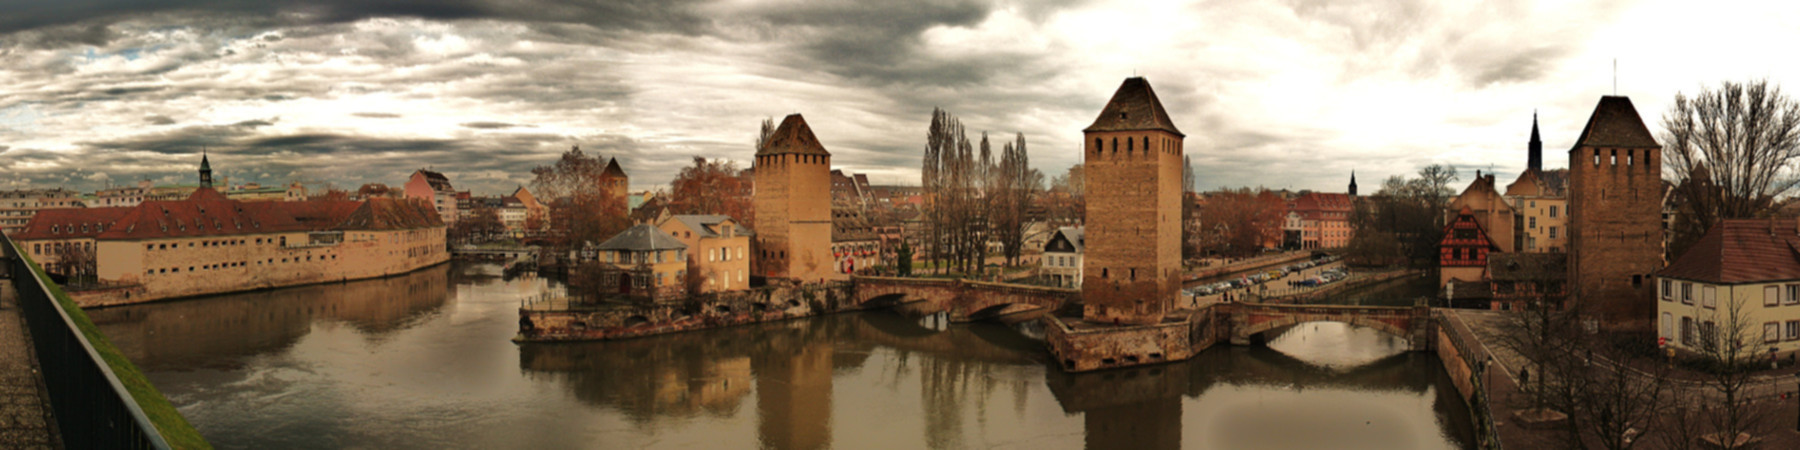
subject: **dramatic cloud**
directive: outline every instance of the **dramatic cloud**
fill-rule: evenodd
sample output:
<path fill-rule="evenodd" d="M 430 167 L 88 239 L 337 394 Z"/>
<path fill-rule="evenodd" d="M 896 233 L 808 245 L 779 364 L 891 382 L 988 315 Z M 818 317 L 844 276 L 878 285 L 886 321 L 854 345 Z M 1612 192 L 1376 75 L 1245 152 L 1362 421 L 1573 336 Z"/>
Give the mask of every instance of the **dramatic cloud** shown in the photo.
<path fill-rule="evenodd" d="M 1433 162 L 1510 175 L 1521 169 L 1532 112 L 1540 113 L 1550 166 L 1556 167 L 1600 95 L 1612 94 L 1616 58 L 1619 94 L 1629 95 L 1652 127 L 1674 93 L 1725 80 L 1769 78 L 1781 84 L 1800 76 L 1800 63 L 1756 50 L 1800 38 L 1800 7 L 1776 2 L 1704 9 L 1676 1 L 1215 0 L 1204 2 L 945 0 L 902 2 L 837 0 L 595 1 L 576 4 L 547 0 L 172 0 L 29 1 L 0 15 L 0 187 L 67 186 L 84 190 L 131 181 L 190 182 L 202 151 L 233 183 L 398 184 L 419 167 L 445 171 L 459 188 L 498 194 L 529 181 L 529 171 L 572 146 L 622 160 L 635 189 L 660 189 L 694 155 L 729 158 L 747 166 L 759 121 L 803 112 L 840 167 L 869 174 L 875 183 L 915 184 L 929 111 L 940 106 L 961 117 L 971 133 L 1026 134 L 1036 168 L 1055 175 L 1078 161 L 1080 134 L 1124 77 L 1147 76 L 1187 139 L 1203 187 L 1251 185 L 1340 191 L 1353 168 L 1365 187 Z"/>

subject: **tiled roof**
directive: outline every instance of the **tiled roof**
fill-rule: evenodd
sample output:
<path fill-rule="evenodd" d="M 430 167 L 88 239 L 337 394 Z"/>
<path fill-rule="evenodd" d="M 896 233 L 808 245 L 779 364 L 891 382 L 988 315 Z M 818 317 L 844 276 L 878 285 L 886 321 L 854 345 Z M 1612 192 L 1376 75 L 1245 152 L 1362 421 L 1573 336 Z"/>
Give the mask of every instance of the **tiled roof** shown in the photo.
<path fill-rule="evenodd" d="M 1147 80 L 1140 76 L 1126 79 L 1106 105 L 1095 122 L 1084 130 L 1088 132 L 1109 131 L 1160 130 L 1184 136 L 1174 125 Z"/>
<path fill-rule="evenodd" d="M 422 169 L 417 172 L 423 176 L 432 189 L 441 191 L 446 190 L 451 190 L 452 188 L 450 183 L 446 176 L 438 172 Z"/>
<path fill-rule="evenodd" d="M 800 114 L 792 114 L 787 116 L 770 136 L 758 155 L 791 154 L 830 155 L 828 151 L 824 148 Z"/>
<path fill-rule="evenodd" d="M 610 158 L 607 165 L 603 170 L 602 176 L 607 177 L 628 177 L 622 169 L 618 162 L 616 157 Z"/>
<path fill-rule="evenodd" d="M 433 208 L 421 201 L 409 199 L 373 198 L 364 201 L 338 225 L 333 229 L 340 230 L 392 230 L 425 228 L 439 226 L 443 224 Z"/>
<path fill-rule="evenodd" d="M 102 208 L 59 208 L 39 210 L 25 227 L 10 236 L 14 239 L 22 241 L 28 240 L 91 238 L 100 235 L 118 219 L 130 211 L 132 207 L 104 207 Z"/>
<path fill-rule="evenodd" d="M 1719 284 L 1732 284 L 1789 280 L 1800 280 L 1800 237 L 1794 219 L 1727 219 L 1712 228 L 1684 254 L 1658 273 L 1658 276 Z"/>
<path fill-rule="evenodd" d="M 91 234 L 95 239 L 122 240 L 233 235 L 237 234 L 306 231 L 422 228 L 442 225 L 432 209 L 421 203 L 381 198 L 358 201 L 246 202 L 228 199 L 212 188 L 199 188 L 188 199 L 177 201 L 146 201 L 131 207 L 65 209 L 44 217 L 44 227 L 39 227 L 37 218 L 16 236 L 20 240 L 61 238 L 62 234 L 48 233 L 48 226 L 64 221 L 107 224 L 102 232 Z"/>
<path fill-rule="evenodd" d="M 726 220 L 732 220 L 735 225 L 735 220 L 725 215 L 674 215 L 669 218 L 679 221 L 703 237 L 718 237 L 719 225 Z M 740 236 L 754 236 L 753 232 L 747 228 L 737 224 L 732 234 Z"/>
<path fill-rule="evenodd" d="M 1628 97 L 1618 96 L 1603 96 L 1576 142 L 1575 147 L 1599 147 L 1660 148 L 1638 114 Z"/>
<path fill-rule="evenodd" d="M 1354 208 L 1349 194 L 1337 193 L 1326 193 L 1310 192 L 1294 200 L 1293 210 L 1300 213 L 1309 220 L 1318 220 L 1324 217 L 1323 212 L 1347 212 Z M 1348 220 L 1347 215 L 1340 220 Z"/>
<path fill-rule="evenodd" d="M 686 245 L 682 243 L 667 233 L 651 225 L 641 223 L 628 229 L 600 244 L 597 249 L 604 250 L 647 251 L 679 249 L 685 249 Z"/>
<path fill-rule="evenodd" d="M 1084 237 L 1084 227 L 1060 227 L 1056 232 L 1069 242 L 1073 247 L 1075 253 L 1083 253 L 1085 244 Z M 1052 241 L 1055 239 L 1053 235 Z"/>

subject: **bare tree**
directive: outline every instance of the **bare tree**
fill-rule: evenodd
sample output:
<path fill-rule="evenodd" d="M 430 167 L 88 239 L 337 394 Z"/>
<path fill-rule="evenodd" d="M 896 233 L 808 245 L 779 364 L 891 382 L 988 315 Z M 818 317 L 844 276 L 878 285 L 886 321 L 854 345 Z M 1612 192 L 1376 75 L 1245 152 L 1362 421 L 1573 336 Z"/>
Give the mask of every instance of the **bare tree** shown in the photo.
<path fill-rule="evenodd" d="M 1765 411 L 1753 405 L 1748 391 L 1755 383 L 1756 364 L 1769 360 L 1763 357 L 1770 347 L 1765 341 L 1764 325 L 1754 322 L 1748 299 L 1725 295 L 1719 300 L 1713 300 L 1718 295 L 1703 292 L 1702 305 L 1704 311 L 1707 302 L 1714 302 L 1711 320 L 1704 320 L 1699 327 L 1699 352 L 1711 366 L 1705 384 L 1717 396 L 1707 401 L 1712 432 L 1708 436 L 1718 447 L 1729 450 L 1743 447 L 1735 438 L 1740 435 L 1757 436 L 1766 426 Z"/>
<path fill-rule="evenodd" d="M 1678 254 L 1722 219 L 1759 217 L 1771 211 L 1777 198 L 1793 193 L 1800 179 L 1794 176 L 1792 166 L 1800 156 L 1800 104 L 1765 79 L 1745 83 L 1725 82 L 1715 88 L 1704 88 L 1692 98 L 1679 93 L 1662 119 L 1663 168 L 1676 185 L 1676 197 L 1683 208 L 1677 219 L 1672 254 Z"/>
<path fill-rule="evenodd" d="M 1042 175 L 1029 167 L 1025 138 L 1021 132 L 1016 138 L 1016 142 L 1004 144 L 1000 161 L 993 174 L 993 188 L 988 194 L 992 208 L 990 222 L 994 238 L 999 241 L 1008 264 L 1017 264 L 1022 253 L 1025 233 L 1029 223 L 1028 216 L 1032 200 L 1042 188 Z"/>

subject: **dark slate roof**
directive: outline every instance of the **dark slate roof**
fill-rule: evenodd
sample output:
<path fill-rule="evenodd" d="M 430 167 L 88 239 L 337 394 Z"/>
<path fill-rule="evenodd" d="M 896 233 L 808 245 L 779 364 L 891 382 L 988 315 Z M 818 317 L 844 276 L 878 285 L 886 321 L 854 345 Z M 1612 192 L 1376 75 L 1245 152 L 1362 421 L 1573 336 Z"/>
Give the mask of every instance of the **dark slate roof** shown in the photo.
<path fill-rule="evenodd" d="M 1628 97 L 1618 96 L 1603 96 L 1574 145 L 1578 147 L 1661 148 L 1641 119 Z"/>
<path fill-rule="evenodd" d="M 1540 281 L 1567 280 L 1567 253 L 1521 253 L 1495 252 L 1489 253 L 1488 272 L 1493 281 Z"/>
<path fill-rule="evenodd" d="M 681 249 L 685 249 L 686 245 L 682 243 L 667 233 L 649 224 L 638 224 L 624 231 L 599 245 L 597 249 L 604 250 L 647 251 Z"/>
<path fill-rule="evenodd" d="M 1684 254 L 1657 274 L 1663 277 L 1719 284 L 1733 284 L 1793 280 L 1800 279 L 1800 237 L 1794 219 L 1727 219 L 1712 228 Z"/>
<path fill-rule="evenodd" d="M 602 176 L 613 177 L 628 177 L 622 169 L 618 162 L 616 157 L 610 159 L 607 165 L 603 170 Z"/>
<path fill-rule="evenodd" d="M 1110 131 L 1160 130 L 1184 136 L 1175 126 L 1147 81 L 1141 77 L 1127 78 L 1104 108 L 1095 122 L 1084 130 L 1085 132 Z"/>
<path fill-rule="evenodd" d="M 417 172 L 422 174 L 430 187 L 435 190 L 452 190 L 451 185 L 446 176 L 438 172 L 422 169 Z"/>
<path fill-rule="evenodd" d="M 1084 252 L 1084 227 L 1061 227 L 1055 232 L 1060 235 L 1072 245 L 1074 252 L 1079 254 Z M 1051 241 L 1056 240 L 1053 234 Z M 1045 247 L 1048 247 L 1048 242 Z"/>
<path fill-rule="evenodd" d="M 364 201 L 337 226 L 337 230 L 392 230 L 436 227 L 444 225 L 435 209 L 422 201 L 411 199 L 371 198 Z"/>
<path fill-rule="evenodd" d="M 1448 293 L 1451 300 L 1468 300 L 1491 299 L 1493 295 L 1492 283 L 1488 281 L 1461 281 L 1459 280 L 1452 283 Z"/>
<path fill-rule="evenodd" d="M 702 237 L 718 237 L 720 230 L 718 226 L 726 220 L 731 220 L 736 223 L 735 219 L 725 215 L 675 215 L 670 218 L 681 222 L 689 228 L 696 231 Z M 733 235 L 754 236 L 753 232 L 744 226 L 736 225 Z"/>
<path fill-rule="evenodd" d="M 804 119 L 801 114 L 791 114 L 785 118 L 772 134 L 757 155 L 792 154 L 830 155 L 818 140 Z"/>

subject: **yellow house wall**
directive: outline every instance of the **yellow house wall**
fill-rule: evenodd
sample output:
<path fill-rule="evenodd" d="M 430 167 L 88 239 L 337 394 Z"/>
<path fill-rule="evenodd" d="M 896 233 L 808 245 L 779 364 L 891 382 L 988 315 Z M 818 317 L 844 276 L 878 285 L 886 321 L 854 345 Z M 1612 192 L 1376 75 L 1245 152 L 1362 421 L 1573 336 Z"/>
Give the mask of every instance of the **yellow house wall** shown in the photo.
<path fill-rule="evenodd" d="M 658 227 L 688 246 L 687 269 L 707 277 L 700 283 L 699 294 L 749 289 L 749 255 L 750 240 L 748 235 L 736 235 L 725 237 L 702 238 L 680 221 L 671 219 L 661 223 Z"/>
<path fill-rule="evenodd" d="M 1567 250 L 1568 226 L 1567 228 L 1568 210 L 1567 199 L 1558 197 L 1513 197 L 1514 209 L 1525 217 L 1524 236 L 1526 244 L 1523 248 L 1527 252 L 1563 252 Z M 1553 227 L 1557 230 L 1555 238 L 1550 237 L 1549 231 Z M 1549 210 L 1553 207 L 1557 210 L 1556 216 L 1551 218 Z M 1532 226 L 1534 217 L 1536 227 Z"/>
<path fill-rule="evenodd" d="M 1790 340 L 1787 330 L 1787 321 L 1800 321 L 1800 301 L 1793 301 L 1788 296 L 1787 285 L 1800 285 L 1800 281 L 1727 285 L 1716 285 L 1668 278 L 1669 288 L 1665 292 L 1661 278 L 1656 283 L 1657 297 L 1657 312 L 1655 325 L 1659 337 L 1667 338 L 1668 344 L 1682 351 L 1696 351 L 1701 337 L 1698 333 L 1699 324 L 1709 320 L 1714 322 L 1723 334 L 1726 323 L 1731 323 L 1731 302 L 1736 302 L 1743 323 L 1747 324 L 1746 335 L 1754 341 L 1753 346 L 1762 346 L 1759 351 L 1766 354 L 1769 348 L 1774 348 L 1781 359 L 1800 350 L 1800 336 Z M 1682 317 L 1693 318 L 1696 330 L 1695 346 L 1684 345 L 1680 338 Z M 1777 323 L 1779 338 L 1776 342 L 1764 343 L 1764 326 L 1768 323 Z M 1693 304 L 1685 304 L 1681 298 L 1681 286 L 1685 283 L 1691 284 Z M 1765 291 L 1766 287 L 1776 287 L 1776 306 L 1765 306 Z M 1704 297 L 1706 287 L 1714 288 L 1715 308 L 1706 308 Z"/>

